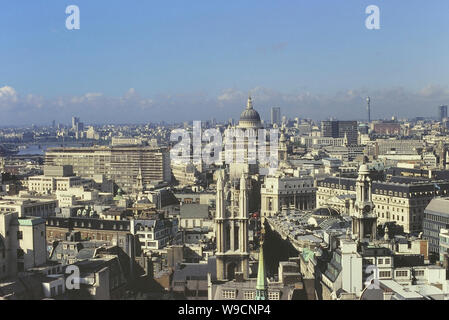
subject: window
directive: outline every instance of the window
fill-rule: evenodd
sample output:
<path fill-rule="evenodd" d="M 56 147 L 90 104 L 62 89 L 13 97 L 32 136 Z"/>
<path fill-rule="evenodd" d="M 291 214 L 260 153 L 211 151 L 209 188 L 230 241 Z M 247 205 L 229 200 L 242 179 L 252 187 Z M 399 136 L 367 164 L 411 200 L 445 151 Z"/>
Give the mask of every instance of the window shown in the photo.
<path fill-rule="evenodd" d="M 147 243 L 147 247 L 152 247 L 156 248 L 157 246 L 157 242 L 155 241 L 148 241 Z"/>
<path fill-rule="evenodd" d="M 386 258 L 385 260 L 385 264 L 390 264 L 390 258 Z"/>
<path fill-rule="evenodd" d="M 396 277 L 407 277 L 408 275 L 408 271 L 406 270 L 399 270 L 397 271 L 396 272 Z"/>
<path fill-rule="evenodd" d="M 391 277 L 391 272 L 389 271 L 380 271 L 379 273 L 379 277 L 382 278 L 387 278 Z"/>
<path fill-rule="evenodd" d="M 62 294 L 63 292 L 63 287 L 64 286 L 60 285 L 58 287 L 57 293 L 58 291 L 58 294 Z"/>
<path fill-rule="evenodd" d="M 18 231 L 17 234 L 17 238 L 18 240 L 22 240 L 23 238 L 23 232 L 22 231 Z"/>
<path fill-rule="evenodd" d="M 415 275 L 416 277 L 420 277 L 424 276 L 424 270 L 417 270 L 415 271 Z"/>
<path fill-rule="evenodd" d="M 254 300 L 255 298 L 255 292 L 253 291 L 245 291 L 244 294 L 244 300 Z"/>
<path fill-rule="evenodd" d="M 236 294 L 235 290 L 223 290 L 222 293 L 222 298 L 225 299 L 234 299 L 236 298 Z"/>
<path fill-rule="evenodd" d="M 276 291 L 276 292 L 271 291 L 269 292 L 268 293 L 268 300 L 280 300 L 280 292 Z"/>

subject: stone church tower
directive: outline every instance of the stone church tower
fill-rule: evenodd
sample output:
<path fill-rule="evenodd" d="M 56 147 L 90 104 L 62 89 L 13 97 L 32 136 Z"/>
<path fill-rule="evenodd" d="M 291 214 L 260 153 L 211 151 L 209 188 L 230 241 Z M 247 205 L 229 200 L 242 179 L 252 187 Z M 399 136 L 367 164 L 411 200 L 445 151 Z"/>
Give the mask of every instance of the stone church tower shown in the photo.
<path fill-rule="evenodd" d="M 238 190 L 233 186 L 229 192 L 229 197 L 226 195 L 225 190 L 223 177 L 220 175 L 217 182 L 216 208 L 215 225 L 216 238 L 217 280 L 230 280 L 235 279 L 236 273 L 242 274 L 244 279 L 248 279 L 249 275 L 248 227 L 249 215 L 248 184 L 248 178 L 246 174 L 242 174 L 240 181 L 240 185 Z"/>
<path fill-rule="evenodd" d="M 367 165 L 364 164 L 359 167 L 359 174 L 356 183 L 356 199 L 352 215 L 353 219 L 352 224 L 353 234 L 360 242 L 364 239 L 370 239 L 371 241 L 376 239 L 377 217 L 374 211 L 374 205 L 372 201 L 372 182 L 369 176 L 370 172 Z"/>

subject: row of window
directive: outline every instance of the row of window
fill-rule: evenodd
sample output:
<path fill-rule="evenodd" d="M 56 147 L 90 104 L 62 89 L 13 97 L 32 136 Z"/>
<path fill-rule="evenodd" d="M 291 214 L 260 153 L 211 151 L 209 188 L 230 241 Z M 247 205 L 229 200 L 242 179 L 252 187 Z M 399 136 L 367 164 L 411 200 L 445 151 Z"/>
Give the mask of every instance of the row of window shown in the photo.
<path fill-rule="evenodd" d="M 422 196 L 433 196 L 434 194 L 439 195 L 448 193 L 448 190 L 443 190 L 415 192 L 411 192 L 409 193 L 405 192 L 401 192 L 389 190 L 381 189 L 375 189 L 374 194 L 386 195 L 391 196 L 403 198 L 408 198 Z M 326 183 L 322 182 L 318 185 L 321 187 L 329 188 L 333 189 L 337 188 L 343 190 L 347 190 L 354 191 L 356 187 L 352 186 L 351 185 L 348 189 L 345 184 L 331 183 Z M 321 189 L 320 189 L 320 191 L 325 191 Z"/>
<path fill-rule="evenodd" d="M 398 270 L 395 272 L 395 276 L 398 277 L 408 277 L 408 271 L 406 270 Z M 390 278 L 391 276 L 391 271 L 379 271 L 379 278 Z M 424 275 L 424 270 L 415 270 L 415 277 L 423 277 Z"/>
<path fill-rule="evenodd" d="M 407 204 L 407 201 L 409 200 L 400 200 L 396 198 L 390 197 L 381 197 L 373 195 L 373 200 L 381 202 L 389 203 L 389 202 L 397 204 Z"/>
<path fill-rule="evenodd" d="M 389 258 L 378 258 L 377 260 L 377 264 L 379 265 L 386 264 L 384 265 L 389 265 L 391 263 L 391 259 Z M 373 265 L 375 264 L 375 258 L 366 258 L 364 259 L 363 260 L 364 264 L 368 264 Z"/>
<path fill-rule="evenodd" d="M 237 290 L 223 290 L 222 293 L 222 298 L 225 299 L 236 299 Z M 280 292 L 278 291 L 268 291 L 268 300 L 280 300 Z M 254 300 L 255 298 L 255 291 L 249 291 L 249 290 L 243 292 L 243 296 L 244 300 Z"/>
<path fill-rule="evenodd" d="M 449 219 L 448 217 L 438 216 L 440 215 L 427 214 L 426 216 L 426 220 L 430 220 L 432 221 L 444 223 L 449 224 Z"/>
<path fill-rule="evenodd" d="M 404 208 L 397 208 L 393 206 L 391 208 L 392 211 L 398 211 L 398 213 L 401 209 L 401 212 L 404 212 Z M 378 205 L 376 206 L 379 210 L 380 209 L 384 210 L 385 208 L 385 206 Z M 389 208 L 391 207 L 387 206 L 387 210 L 391 209 Z"/>
<path fill-rule="evenodd" d="M 144 238 L 153 239 L 153 234 L 151 233 L 138 233 L 137 235 L 139 238 L 140 239 Z"/>
<path fill-rule="evenodd" d="M 99 233 L 101 234 L 95 233 L 87 233 L 82 232 L 81 235 L 82 239 L 89 239 L 105 241 L 110 241 L 114 238 L 112 234 L 107 234 Z M 49 236 L 50 240 L 53 239 L 64 239 L 65 237 L 65 232 L 57 232 L 49 231 Z M 122 245 L 123 243 L 123 238 L 119 237 L 119 244 Z"/>

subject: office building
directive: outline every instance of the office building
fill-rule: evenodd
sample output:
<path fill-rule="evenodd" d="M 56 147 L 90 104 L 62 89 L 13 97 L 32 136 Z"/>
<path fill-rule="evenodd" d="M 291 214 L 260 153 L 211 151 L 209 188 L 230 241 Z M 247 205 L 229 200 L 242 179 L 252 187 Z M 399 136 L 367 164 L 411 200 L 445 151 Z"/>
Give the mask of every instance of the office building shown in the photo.
<path fill-rule="evenodd" d="M 321 126 L 321 137 L 343 138 L 347 137 L 349 144 L 357 144 L 358 138 L 358 128 L 357 121 L 335 121 L 332 120 L 328 121 L 322 121 Z"/>
<path fill-rule="evenodd" d="M 401 133 L 401 124 L 395 121 L 382 121 L 373 124 L 373 129 L 374 133 L 382 135 L 400 135 Z"/>
<path fill-rule="evenodd" d="M 447 195 L 449 191 L 449 182 L 438 182 L 440 190 L 436 189 L 434 183 L 423 181 L 418 182 L 405 180 L 400 183 L 394 179 L 389 182 L 372 181 L 372 201 L 374 205 L 374 212 L 377 216 L 378 224 L 389 222 L 396 222 L 397 225 L 402 226 L 406 233 L 419 232 L 423 231 L 423 223 L 426 207 L 435 196 L 442 195 Z M 317 182 L 317 207 L 322 207 L 327 205 L 332 198 L 344 195 L 352 195 L 356 194 L 356 180 L 350 178 L 329 177 Z M 434 236 L 438 239 L 438 233 Z"/>
<path fill-rule="evenodd" d="M 4 212 L 17 212 L 20 217 L 29 216 L 45 218 L 55 215 L 55 210 L 58 205 L 58 201 L 51 198 L 46 198 L 30 196 L 10 196 L 0 197 L 0 214 Z"/>
<path fill-rule="evenodd" d="M 271 123 L 274 124 L 280 125 L 281 123 L 281 111 L 280 107 L 272 107 L 271 110 Z"/>
<path fill-rule="evenodd" d="M 21 217 L 15 212 L 4 212 L 0 214 L 0 279 L 15 277 L 18 272 L 22 272 L 32 268 L 44 265 L 47 261 L 46 233 L 45 220 L 37 217 Z"/>
<path fill-rule="evenodd" d="M 268 217 L 280 212 L 283 206 L 291 207 L 302 210 L 310 210 L 315 208 L 316 199 L 316 189 L 314 186 L 314 179 L 311 177 L 283 177 L 267 177 L 261 188 L 261 217 Z"/>
<path fill-rule="evenodd" d="M 423 238 L 428 240 L 429 244 L 429 253 L 436 257 L 440 258 L 440 237 L 445 235 L 443 230 L 449 228 L 449 198 L 446 197 L 442 198 L 434 198 L 425 209 L 425 214 L 423 224 Z"/>
<path fill-rule="evenodd" d="M 132 193 L 136 186 L 140 184 L 144 187 L 149 184 L 160 181 L 171 182 L 170 155 L 167 149 L 160 148 L 142 147 L 135 146 L 133 147 L 91 147 L 69 148 L 52 148 L 48 149 L 45 155 L 45 164 L 55 166 L 71 165 L 75 174 L 81 177 L 92 178 L 96 175 L 103 175 L 108 179 L 114 181 L 117 186 L 127 193 Z"/>
<path fill-rule="evenodd" d="M 442 105 L 440 106 L 439 107 L 439 119 L 442 123 L 444 119 L 448 117 L 448 106 L 446 105 Z"/>
<path fill-rule="evenodd" d="M 448 257 L 449 257 L 449 230 L 447 229 L 440 229 L 439 240 L 439 261 L 443 264 Z"/>
<path fill-rule="evenodd" d="M 72 117 L 72 130 L 76 130 L 77 127 L 79 122 L 80 122 L 80 121 L 79 117 Z"/>
<path fill-rule="evenodd" d="M 34 176 L 28 178 L 28 190 L 31 192 L 35 192 L 39 194 L 49 194 L 58 191 L 66 191 L 70 188 L 78 187 L 89 184 L 89 181 L 73 175 L 73 171 L 71 166 L 46 166 L 44 169 L 44 175 Z"/>
<path fill-rule="evenodd" d="M 130 229 L 131 233 L 136 235 L 140 242 L 140 247 L 144 252 L 161 249 L 169 245 L 172 240 L 179 240 L 181 235 L 178 232 L 178 220 L 176 219 L 171 220 L 167 219 L 134 219 L 130 221 Z"/>
<path fill-rule="evenodd" d="M 18 272 L 24 271 L 34 267 L 44 265 L 47 261 L 46 225 L 45 219 L 37 217 L 19 217 L 18 220 L 19 228 L 17 236 L 19 242 L 19 246 L 17 260 Z"/>

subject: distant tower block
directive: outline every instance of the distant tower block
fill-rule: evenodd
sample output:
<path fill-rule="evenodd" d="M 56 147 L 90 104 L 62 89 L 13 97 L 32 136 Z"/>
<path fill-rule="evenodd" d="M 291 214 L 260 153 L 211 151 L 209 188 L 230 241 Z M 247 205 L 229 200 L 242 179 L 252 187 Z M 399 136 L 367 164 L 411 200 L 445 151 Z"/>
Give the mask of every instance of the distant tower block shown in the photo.
<path fill-rule="evenodd" d="M 448 106 L 446 105 L 443 105 L 439 106 L 439 118 L 440 122 L 443 122 L 448 116 Z"/>
<path fill-rule="evenodd" d="M 371 122 L 371 118 L 370 105 L 370 97 L 367 97 L 366 99 L 367 103 L 367 108 L 368 120 L 369 124 Z"/>

